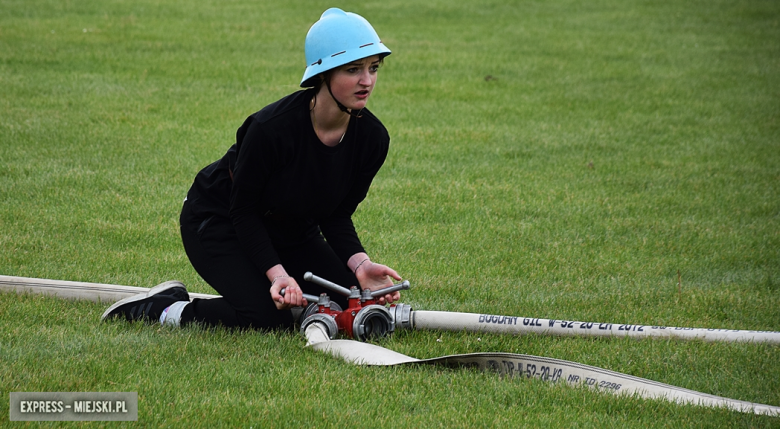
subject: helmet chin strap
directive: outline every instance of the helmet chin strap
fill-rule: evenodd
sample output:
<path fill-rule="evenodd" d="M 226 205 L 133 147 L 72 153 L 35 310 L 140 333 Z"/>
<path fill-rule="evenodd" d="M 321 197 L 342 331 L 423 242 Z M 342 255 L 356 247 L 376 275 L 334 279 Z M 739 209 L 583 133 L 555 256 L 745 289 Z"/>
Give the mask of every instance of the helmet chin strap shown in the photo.
<path fill-rule="evenodd" d="M 357 118 L 361 118 L 360 112 L 361 114 L 362 109 L 356 112 L 350 109 L 349 109 L 336 99 L 332 92 L 329 82 L 328 78 L 325 79 L 325 84 L 331 96 L 341 111 L 353 117 Z"/>

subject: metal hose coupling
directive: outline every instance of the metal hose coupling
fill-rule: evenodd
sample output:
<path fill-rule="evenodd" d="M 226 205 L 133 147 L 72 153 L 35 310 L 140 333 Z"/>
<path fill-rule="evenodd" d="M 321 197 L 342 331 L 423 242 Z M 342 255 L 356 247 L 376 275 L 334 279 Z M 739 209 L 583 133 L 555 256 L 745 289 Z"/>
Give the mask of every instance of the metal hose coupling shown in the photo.
<path fill-rule="evenodd" d="M 353 322 L 352 331 L 354 338 L 360 341 L 366 341 L 373 339 L 389 336 L 395 331 L 395 324 L 391 315 L 386 307 L 378 305 L 369 305 L 364 307 L 356 314 Z"/>
<path fill-rule="evenodd" d="M 332 316 L 325 314 L 314 314 L 304 319 L 301 325 L 301 333 L 306 337 L 306 330 L 311 324 L 315 323 L 319 323 L 324 326 L 330 339 L 334 339 L 338 333 L 338 327 L 336 322 Z"/>
<path fill-rule="evenodd" d="M 399 303 L 390 306 L 388 310 L 392 318 L 395 328 L 400 329 L 412 329 L 412 309 L 411 305 Z"/>
<path fill-rule="evenodd" d="M 318 300 L 309 302 L 310 303 L 302 314 L 300 320 L 304 320 L 310 316 L 316 314 L 320 313 L 320 307 L 329 308 L 331 313 L 338 313 L 342 311 L 342 309 L 339 304 L 334 301 L 331 301 L 328 295 L 323 293 L 319 296 Z"/>
<path fill-rule="evenodd" d="M 303 314 L 305 320 L 318 316 L 328 316 L 331 320 L 335 321 L 336 331 L 342 331 L 347 336 L 364 342 L 372 339 L 385 337 L 390 335 L 394 332 L 396 324 L 396 316 L 403 323 L 405 328 L 411 327 L 410 320 L 411 307 L 400 305 L 391 306 L 391 311 L 383 305 L 378 305 L 377 301 L 387 294 L 409 289 L 410 283 L 406 281 L 377 290 L 362 290 L 355 285 L 348 289 L 307 272 L 303 275 L 305 280 L 314 283 L 343 295 L 348 298 L 348 305 L 346 309 L 342 309 L 335 305 L 325 293 L 316 298 L 317 304 L 311 304 Z M 329 330 L 332 326 L 329 321 L 319 317 L 316 319 L 328 324 Z M 305 328 L 311 326 L 310 322 L 301 325 L 305 336 Z M 315 300 L 306 297 L 311 303 Z"/>

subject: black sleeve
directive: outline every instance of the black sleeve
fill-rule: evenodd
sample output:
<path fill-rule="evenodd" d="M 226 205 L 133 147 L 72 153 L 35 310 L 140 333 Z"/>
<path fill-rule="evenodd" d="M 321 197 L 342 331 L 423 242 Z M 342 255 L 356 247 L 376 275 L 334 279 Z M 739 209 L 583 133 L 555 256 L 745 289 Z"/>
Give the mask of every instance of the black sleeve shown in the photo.
<path fill-rule="evenodd" d="M 389 136 L 385 133 L 380 140 L 372 142 L 376 145 L 374 150 L 361 160 L 362 164 L 350 190 L 346 197 L 331 216 L 320 220 L 320 228 L 328 243 L 345 265 L 352 255 L 365 251 L 360 241 L 351 218 L 358 206 L 366 197 L 372 182 L 385 160 L 389 150 Z"/>
<path fill-rule="evenodd" d="M 260 193 L 270 177 L 282 163 L 283 156 L 278 147 L 274 147 L 261 128 L 250 116 L 237 132 L 238 154 L 235 164 L 231 169 L 233 184 L 230 199 L 230 217 L 243 249 L 258 268 L 264 273 L 273 266 L 281 263 L 262 220 L 263 209 L 260 205 Z"/>

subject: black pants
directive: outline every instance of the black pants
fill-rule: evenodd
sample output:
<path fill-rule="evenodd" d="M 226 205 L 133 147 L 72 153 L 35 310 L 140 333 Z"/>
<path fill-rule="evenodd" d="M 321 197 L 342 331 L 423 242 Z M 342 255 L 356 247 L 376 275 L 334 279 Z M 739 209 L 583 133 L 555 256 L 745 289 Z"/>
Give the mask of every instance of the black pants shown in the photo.
<path fill-rule="evenodd" d="M 270 283 L 264 272 L 260 271 L 244 253 L 230 219 L 219 217 L 200 219 L 193 215 L 186 201 L 180 219 L 182 238 L 185 250 L 193 266 L 200 276 L 223 297 L 214 299 L 196 299 L 183 310 L 181 321 L 182 325 L 194 321 L 213 326 L 265 329 L 282 328 L 292 328 L 293 320 L 291 310 L 277 310 L 269 292 Z M 316 235 L 302 245 L 291 248 L 276 245 L 276 251 L 287 273 L 297 281 L 304 293 L 315 295 L 325 292 L 343 308 L 347 308 L 347 298 L 316 285 L 303 280 L 303 274 L 309 270 L 316 275 L 348 288 L 358 284 L 356 277 L 336 255 L 321 235 Z"/>

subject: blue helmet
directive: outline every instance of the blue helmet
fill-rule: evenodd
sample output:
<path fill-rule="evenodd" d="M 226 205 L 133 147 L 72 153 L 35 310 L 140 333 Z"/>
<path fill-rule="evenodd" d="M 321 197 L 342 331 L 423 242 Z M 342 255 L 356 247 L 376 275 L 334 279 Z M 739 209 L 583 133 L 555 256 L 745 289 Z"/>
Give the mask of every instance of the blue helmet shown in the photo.
<path fill-rule="evenodd" d="M 314 77 L 319 74 L 356 60 L 375 55 L 382 57 L 389 55 L 391 51 L 382 43 L 377 34 L 369 22 L 359 15 L 336 8 L 330 8 L 324 12 L 319 20 L 310 28 L 305 40 L 305 54 L 307 65 L 300 87 L 310 87 L 316 84 Z"/>

